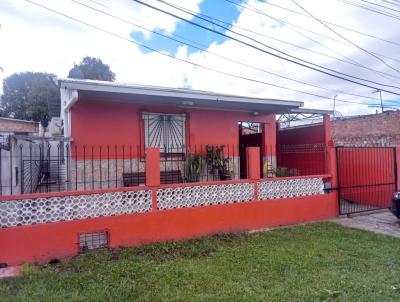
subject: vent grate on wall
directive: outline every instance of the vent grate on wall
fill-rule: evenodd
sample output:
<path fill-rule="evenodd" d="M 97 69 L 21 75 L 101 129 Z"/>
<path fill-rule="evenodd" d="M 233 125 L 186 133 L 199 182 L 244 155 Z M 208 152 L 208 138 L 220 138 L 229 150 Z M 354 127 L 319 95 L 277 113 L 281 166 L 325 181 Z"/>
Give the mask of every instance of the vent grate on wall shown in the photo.
<path fill-rule="evenodd" d="M 105 231 L 103 232 L 99 232 L 85 233 L 79 234 L 79 251 L 82 253 L 88 251 L 95 250 L 103 248 L 107 248 L 109 244 L 108 239 L 108 233 L 109 232 Z"/>

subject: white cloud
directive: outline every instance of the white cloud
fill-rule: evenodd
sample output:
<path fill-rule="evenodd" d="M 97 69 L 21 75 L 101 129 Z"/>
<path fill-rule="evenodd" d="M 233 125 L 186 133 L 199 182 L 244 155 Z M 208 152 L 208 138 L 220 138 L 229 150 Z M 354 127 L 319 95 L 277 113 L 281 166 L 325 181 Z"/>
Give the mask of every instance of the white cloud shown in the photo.
<path fill-rule="evenodd" d="M 270 98 L 294 99 L 304 101 L 307 107 L 331 109 L 333 102 L 281 89 L 224 76 L 153 53 L 145 54 L 136 45 L 110 36 L 37 7 L 23 0 L 3 0 L 0 4 L 0 66 L 4 68 L 4 73 L 0 73 L 0 80 L 12 73 L 29 70 L 51 72 L 61 77 L 66 76 L 73 63 L 79 62 L 84 55 L 97 56 L 112 67 L 119 81 L 166 86 L 180 87 L 187 85 L 197 89 Z M 352 60 L 377 70 L 400 76 L 377 60 L 350 45 L 312 19 L 288 12 L 273 6 L 253 0 L 248 0 L 248 4 L 272 16 L 325 35 L 339 41 L 335 42 L 297 28 L 301 35 L 288 26 L 283 26 L 274 20 L 248 10 L 242 10 L 235 24 L 260 33 L 345 60 Z M 275 58 L 230 40 L 220 44 L 214 43 L 207 50 L 263 69 L 332 89 L 377 97 L 371 93 L 372 89 L 364 88 L 332 78 Z M 394 29 L 397 21 L 362 10 L 334 0 L 297 0 L 309 11 L 320 18 L 394 41 L 399 41 L 400 33 Z M 185 46 L 178 48 L 177 57 L 226 72 L 308 92 L 332 97 L 337 94 L 341 98 L 353 101 L 362 101 L 355 97 L 306 86 L 224 60 L 204 52 L 188 53 Z M 111 1 L 93 0 L 113 8 L 111 12 L 127 20 L 138 23 L 150 29 L 159 28 L 171 34 L 179 21 L 144 7 L 130 0 L 117 0 Z M 133 26 L 87 9 L 69 0 L 32 0 L 44 5 L 127 38 L 131 32 L 138 29 Z M 383 83 L 394 83 L 376 73 L 260 36 L 238 29 L 234 29 L 266 44 L 280 49 L 290 54 L 336 70 Z M 334 27 L 340 33 L 363 47 L 400 60 L 399 47 L 378 41 L 346 30 Z M 336 107 L 344 114 L 356 114 L 375 111 L 365 106 L 338 102 Z M 198 12 L 201 0 L 168 1 Z M 290 0 L 270 2 L 301 12 Z M 106 9 L 90 0 L 77 0 L 102 10 Z M 146 2 L 173 11 L 156 0 Z M 384 98 L 394 99 L 393 95 L 383 93 Z M 387 61 L 399 68 L 400 62 Z M 143 34 L 149 38 L 149 33 L 142 30 Z M 304 35 L 320 43 L 316 43 L 308 39 Z"/>

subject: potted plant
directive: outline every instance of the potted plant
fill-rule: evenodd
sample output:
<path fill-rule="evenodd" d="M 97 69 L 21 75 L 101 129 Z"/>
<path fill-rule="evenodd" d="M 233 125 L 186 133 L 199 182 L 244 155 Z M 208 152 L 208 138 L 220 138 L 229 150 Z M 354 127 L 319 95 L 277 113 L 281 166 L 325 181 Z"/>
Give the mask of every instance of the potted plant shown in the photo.
<path fill-rule="evenodd" d="M 216 175 L 218 175 L 219 179 L 222 180 L 226 180 L 231 179 L 231 174 L 228 168 L 228 166 L 230 159 L 227 157 L 223 156 L 224 145 L 216 146 L 206 145 L 206 162 L 211 174 Z"/>
<path fill-rule="evenodd" d="M 198 154 L 193 154 L 189 153 L 186 158 L 185 165 L 186 182 L 198 182 L 200 181 L 201 169 L 201 156 Z"/>

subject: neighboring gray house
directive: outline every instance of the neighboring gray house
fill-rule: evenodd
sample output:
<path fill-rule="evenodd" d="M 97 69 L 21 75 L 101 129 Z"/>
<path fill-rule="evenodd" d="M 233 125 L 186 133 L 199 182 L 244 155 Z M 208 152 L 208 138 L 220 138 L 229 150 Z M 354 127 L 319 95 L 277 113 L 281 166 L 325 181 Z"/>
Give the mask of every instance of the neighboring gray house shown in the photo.
<path fill-rule="evenodd" d="M 38 122 L 6 118 L 0 118 L 0 176 L 0 195 L 18 194 L 27 190 L 23 187 L 25 182 L 25 185 L 30 177 L 29 182 L 35 185 L 38 181 L 38 169 L 35 168 L 33 159 L 38 157 L 40 143 L 33 140 L 39 136 L 40 126 Z M 30 173 L 23 173 L 27 171 L 28 169 Z"/>

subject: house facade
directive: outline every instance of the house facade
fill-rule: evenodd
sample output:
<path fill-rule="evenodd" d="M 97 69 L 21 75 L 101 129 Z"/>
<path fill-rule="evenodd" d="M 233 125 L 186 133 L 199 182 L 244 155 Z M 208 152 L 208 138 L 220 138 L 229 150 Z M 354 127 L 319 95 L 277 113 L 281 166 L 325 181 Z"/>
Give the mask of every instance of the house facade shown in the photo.
<path fill-rule="evenodd" d="M 0 197 L 0 237 L 5 246 L 0 251 L 0 262 L 4 265 L 18 265 L 25 262 L 45 263 L 57 259 L 64 259 L 92 249 L 121 247 L 166 240 L 177 240 L 221 232 L 233 232 L 333 218 L 338 214 L 337 192 L 330 189 L 336 186 L 335 150 L 330 140 L 330 119 L 326 111 L 311 111 L 301 108 L 302 102 L 241 97 L 189 90 L 67 79 L 60 80 L 62 120 L 64 137 L 56 146 L 49 144 L 39 150 L 38 178 L 25 187 L 31 191 L 22 190 Z M 304 115 L 310 113 L 324 115 L 324 123 L 312 127 L 280 128 L 275 115 Z M 34 158 L 22 152 L 22 157 L 15 159 L 29 164 L 19 175 L 31 176 L 30 164 Z"/>
<path fill-rule="evenodd" d="M 137 178 L 132 184 L 139 185 L 144 183 L 144 177 L 139 174 L 145 172 L 145 148 L 156 147 L 160 149 L 161 156 L 160 167 L 166 178 L 177 177 L 171 182 L 184 182 L 188 179 L 193 179 L 193 175 L 189 176 L 188 156 L 200 156 L 201 166 L 195 177 L 197 181 L 220 180 L 224 179 L 210 164 L 211 149 L 221 153 L 226 179 L 238 179 L 246 177 L 246 148 L 252 146 L 261 147 L 261 159 L 260 172 L 262 176 L 269 175 L 274 176 L 278 167 L 277 156 L 279 138 L 286 147 L 280 150 L 289 154 L 295 161 L 289 160 L 284 163 L 297 162 L 298 156 L 307 151 L 298 148 L 307 145 L 314 147 L 320 144 L 319 152 L 324 156 L 323 146 L 325 142 L 326 131 L 325 123 L 316 130 L 316 135 L 299 132 L 301 136 L 291 133 L 281 131 L 277 128 L 276 115 L 284 113 L 307 112 L 302 102 L 270 99 L 254 98 L 183 89 L 135 85 L 129 85 L 87 80 L 63 79 L 59 81 L 61 92 L 61 116 L 64 122 L 64 134 L 66 139 L 70 140 L 70 149 L 66 152 L 71 158 L 70 184 L 78 189 L 109 187 L 110 182 L 116 186 L 122 186 L 126 177 Z M 295 164 L 284 169 L 294 171 L 295 175 L 302 174 Z M 299 146 L 292 148 L 288 146 L 294 144 Z"/>

